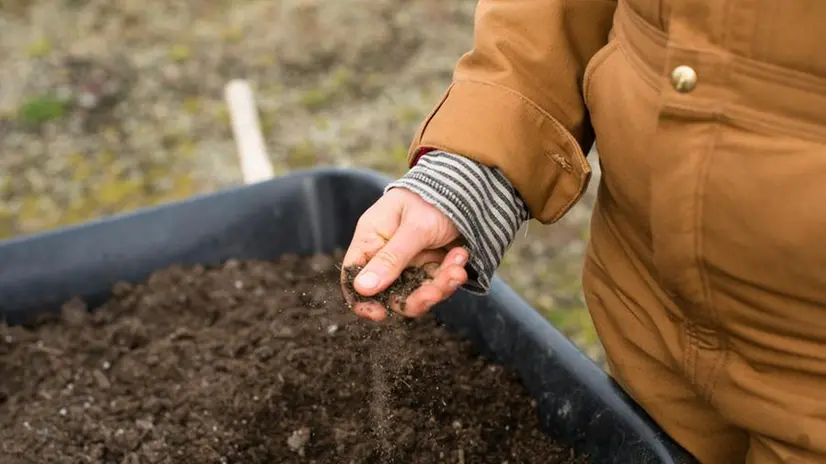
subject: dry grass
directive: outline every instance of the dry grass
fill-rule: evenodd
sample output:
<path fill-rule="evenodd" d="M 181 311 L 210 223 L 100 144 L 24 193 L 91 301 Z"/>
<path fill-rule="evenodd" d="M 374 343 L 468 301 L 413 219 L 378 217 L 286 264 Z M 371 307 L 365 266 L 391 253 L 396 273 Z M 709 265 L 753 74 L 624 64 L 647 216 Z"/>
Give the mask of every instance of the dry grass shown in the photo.
<path fill-rule="evenodd" d="M 137 0 L 34 0 L 23 2 L 0 1 L 0 139 L 0 237 L 22 234 L 209 191 L 241 182 L 222 91 L 226 81 L 242 76 L 254 85 L 268 148 L 277 173 L 322 164 L 368 167 L 396 176 L 403 172 L 405 151 L 415 128 L 449 83 L 453 63 L 471 46 L 474 0 L 237 0 L 186 0 L 148 3 Z M 500 271 L 507 281 L 593 357 L 601 355 L 580 296 L 579 272 L 591 201 L 590 195 L 563 222 L 548 228 L 533 223 L 512 248 Z"/>

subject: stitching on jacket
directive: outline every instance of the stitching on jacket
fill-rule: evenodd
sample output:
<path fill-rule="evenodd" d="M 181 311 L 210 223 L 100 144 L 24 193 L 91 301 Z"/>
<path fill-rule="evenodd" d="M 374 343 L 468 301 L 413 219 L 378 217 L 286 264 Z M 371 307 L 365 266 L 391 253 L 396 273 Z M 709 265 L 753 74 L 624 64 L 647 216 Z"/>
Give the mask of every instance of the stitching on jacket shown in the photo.
<path fill-rule="evenodd" d="M 572 166 L 563 156 L 558 153 L 554 152 L 549 155 L 554 161 L 562 167 L 562 169 L 569 173 L 573 172 L 572 171 Z"/>
<path fill-rule="evenodd" d="M 552 122 L 552 127 L 556 133 L 560 136 L 567 142 L 573 146 L 575 153 L 581 158 L 578 160 L 581 167 L 585 168 L 584 155 L 579 147 L 579 143 L 561 123 L 549 113 L 527 97 L 511 88 L 499 84 L 483 81 L 468 79 L 458 79 L 453 83 L 465 82 L 488 86 L 503 90 L 515 96 L 538 112 L 548 120 Z"/>

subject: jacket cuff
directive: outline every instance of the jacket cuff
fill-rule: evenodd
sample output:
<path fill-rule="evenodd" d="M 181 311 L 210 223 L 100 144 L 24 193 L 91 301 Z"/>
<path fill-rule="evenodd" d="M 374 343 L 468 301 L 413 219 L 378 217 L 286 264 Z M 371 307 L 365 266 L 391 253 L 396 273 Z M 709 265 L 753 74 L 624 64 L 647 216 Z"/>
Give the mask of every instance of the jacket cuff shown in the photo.
<path fill-rule="evenodd" d="M 386 187 L 385 192 L 393 188 L 405 188 L 412 191 L 437 208 L 452 220 L 468 244 L 470 255 L 468 266 L 469 279 L 463 288 L 471 293 L 485 294 L 489 291 L 491 280 L 505 253 L 512 243 L 520 226 L 531 218 L 528 208 L 514 188 L 500 170 L 486 166 L 464 157 L 436 150 L 421 156 L 416 165 L 401 178 Z"/>
<path fill-rule="evenodd" d="M 423 121 L 408 151 L 408 165 L 414 165 L 422 152 L 431 148 L 449 153 L 457 153 L 485 166 L 498 169 L 513 185 L 527 205 L 534 218 L 546 224 L 556 222 L 581 198 L 591 178 L 591 170 L 578 140 L 555 118 L 524 96 L 511 89 L 491 83 L 459 79 L 451 85 L 428 117 Z"/>

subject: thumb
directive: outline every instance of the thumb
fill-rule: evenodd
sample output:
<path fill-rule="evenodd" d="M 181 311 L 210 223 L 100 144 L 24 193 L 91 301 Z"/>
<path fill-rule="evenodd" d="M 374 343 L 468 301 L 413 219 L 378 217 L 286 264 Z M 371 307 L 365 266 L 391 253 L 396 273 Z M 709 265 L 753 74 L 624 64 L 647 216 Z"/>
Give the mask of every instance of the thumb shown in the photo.
<path fill-rule="evenodd" d="M 370 260 L 354 281 L 354 286 L 359 293 L 366 296 L 371 296 L 385 289 L 400 276 L 402 272 L 417 255 L 428 246 L 428 237 L 418 227 L 408 222 L 403 222 L 390 239 Z"/>

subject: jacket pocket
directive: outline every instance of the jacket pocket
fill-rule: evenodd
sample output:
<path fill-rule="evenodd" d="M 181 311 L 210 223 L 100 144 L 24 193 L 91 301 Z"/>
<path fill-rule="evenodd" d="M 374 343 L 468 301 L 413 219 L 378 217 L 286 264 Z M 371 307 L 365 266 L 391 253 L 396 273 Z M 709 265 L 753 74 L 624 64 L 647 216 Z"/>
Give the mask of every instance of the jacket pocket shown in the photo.
<path fill-rule="evenodd" d="M 611 39 L 607 44 L 596 52 L 588 62 L 584 71 L 582 85 L 583 98 L 586 106 L 589 106 L 589 97 L 591 82 L 595 77 L 597 72 L 601 69 L 601 65 L 618 49 L 618 43 L 616 39 Z"/>

